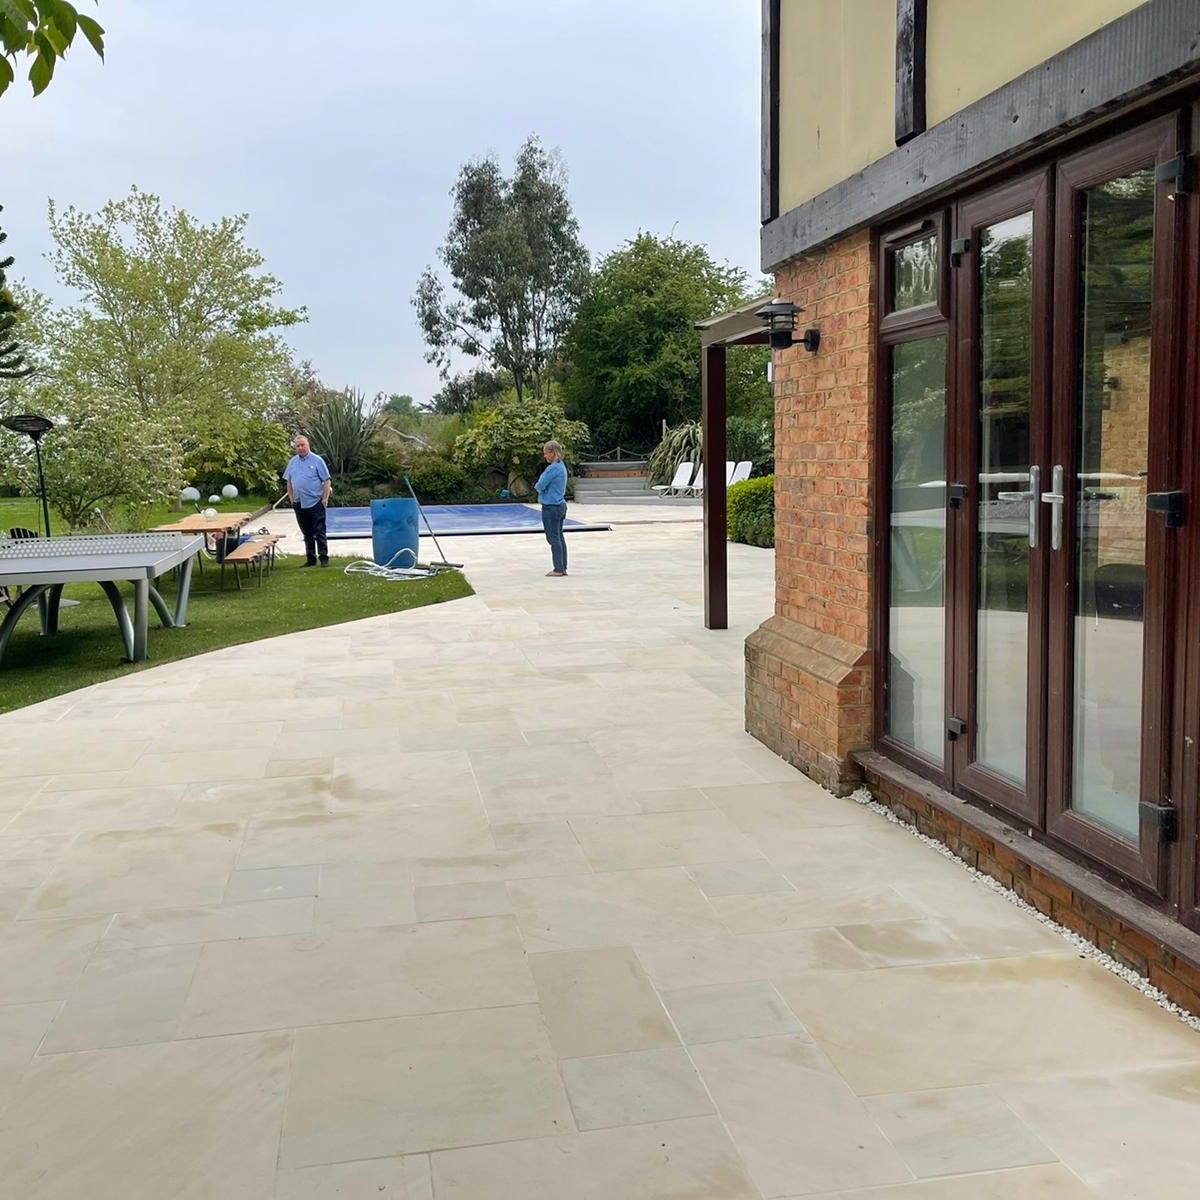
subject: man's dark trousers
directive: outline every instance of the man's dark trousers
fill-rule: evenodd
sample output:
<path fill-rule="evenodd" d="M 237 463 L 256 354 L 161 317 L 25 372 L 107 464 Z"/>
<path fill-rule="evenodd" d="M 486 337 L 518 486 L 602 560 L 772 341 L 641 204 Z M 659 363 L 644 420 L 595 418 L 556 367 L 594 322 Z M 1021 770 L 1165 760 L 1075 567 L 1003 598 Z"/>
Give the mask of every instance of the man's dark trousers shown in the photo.
<path fill-rule="evenodd" d="M 326 531 L 326 510 L 324 505 L 319 502 L 312 507 L 304 508 L 298 503 L 294 505 L 294 510 L 304 538 L 307 564 L 313 565 L 319 560 L 324 564 L 328 564 L 328 551 Z"/>

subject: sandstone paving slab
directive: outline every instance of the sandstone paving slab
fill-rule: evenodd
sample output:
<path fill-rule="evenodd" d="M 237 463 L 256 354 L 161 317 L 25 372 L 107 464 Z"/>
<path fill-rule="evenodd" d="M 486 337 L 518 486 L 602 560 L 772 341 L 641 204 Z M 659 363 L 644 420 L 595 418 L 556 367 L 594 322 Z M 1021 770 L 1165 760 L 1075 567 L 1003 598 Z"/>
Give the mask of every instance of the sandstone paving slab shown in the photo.
<path fill-rule="evenodd" d="M 27 1068 L 0 1121 L 0 1178 L 9 1194 L 22 1200 L 76 1200 L 80 1197 L 170 1197 L 174 1200 L 272 1200 L 292 1043 L 290 1032 L 178 1042 L 39 1057 Z"/>
<path fill-rule="evenodd" d="M 1200 1063 L 1200 1037 L 1120 980 L 1089 960 L 1030 954 L 1019 958 L 981 960 L 841 974 L 777 981 L 782 996 L 857 1092 L 867 1094 L 985 1084 L 1045 1075 L 1181 1062 Z M 906 1024 L 904 1037 L 896 1037 L 896 1012 L 923 1011 L 924 1004 L 935 1004 L 936 1019 Z"/>
<path fill-rule="evenodd" d="M 660 1001 L 632 950 L 626 946 L 584 951 L 531 955 L 529 961 L 551 1043 L 560 1057 L 573 1058 L 678 1045 L 678 1038 Z"/>
<path fill-rule="evenodd" d="M 36 1003 L 40 1001 L 61 1000 L 75 984 L 109 924 L 109 917 L 16 922 L 0 925 L 0 1005 Z"/>
<path fill-rule="evenodd" d="M 868 1111 L 915 1175 L 925 1177 L 988 1172 L 1057 1161 L 1056 1156 L 992 1089 L 981 1086 L 879 1095 L 864 1100 Z"/>
<path fill-rule="evenodd" d="M 733 1143 L 717 1118 L 701 1118 L 588 1132 L 569 1136 L 507 1142 L 431 1155 L 436 1200 L 515 1200 L 519 1197 L 541 1196 L 562 1200 L 658 1200 L 668 1197 L 686 1197 L 690 1200 L 760 1200 Z"/>
<path fill-rule="evenodd" d="M 220 902 L 245 829 L 238 823 L 224 822 L 198 825 L 108 830 L 78 834 L 21 913 L 27 919 L 107 914 L 156 907 L 178 907 Z"/>
<path fill-rule="evenodd" d="M 340 931 L 297 937 L 264 938 L 206 943 L 179 1027 L 180 1037 L 207 1037 L 223 1033 L 365 1020 L 396 1015 L 522 1004 L 537 998 L 513 920 L 504 918 L 483 919 Z"/>
<path fill-rule="evenodd" d="M 1076 1175 L 1060 1164 L 1012 1170 L 966 1174 L 874 1189 L 807 1195 L 802 1200 L 1096 1200 L 1097 1193 L 1086 1186 Z M 801 1197 L 790 1197 L 786 1200 L 801 1200 Z"/>
<path fill-rule="evenodd" d="M 690 1047 L 690 1054 L 746 1161 L 750 1174 L 765 1197 L 797 1195 L 838 1186 L 864 1188 L 908 1181 L 912 1175 L 865 1107 L 820 1049 L 806 1038 L 783 1036 Z"/>
<path fill-rule="evenodd" d="M 574 1126 L 556 1062 L 536 1007 L 527 1005 L 326 1026 L 299 1030 L 280 1161 L 290 1168 L 364 1158 L 392 1156 L 465 1145 L 550 1136 Z"/>
<path fill-rule="evenodd" d="M 800 1023 L 771 984 L 762 980 L 745 983 L 720 984 L 663 991 L 662 998 L 683 1041 L 689 1045 L 786 1035 L 809 1038 Z"/>
<path fill-rule="evenodd" d="M 430 1164 L 428 1155 L 408 1155 L 280 1171 L 274 1200 L 434 1200 Z"/>
<path fill-rule="evenodd" d="M 687 1053 L 682 1049 L 667 1048 L 565 1060 L 562 1065 L 563 1078 L 578 1128 L 584 1130 L 653 1123 L 708 1115 L 714 1112 L 713 1105 Z"/>
<path fill-rule="evenodd" d="M 514 880 L 507 885 L 526 947 L 530 952 L 630 945 L 646 938 L 698 937 L 722 931 L 697 885 L 680 869 L 662 868 L 543 879 Z"/>

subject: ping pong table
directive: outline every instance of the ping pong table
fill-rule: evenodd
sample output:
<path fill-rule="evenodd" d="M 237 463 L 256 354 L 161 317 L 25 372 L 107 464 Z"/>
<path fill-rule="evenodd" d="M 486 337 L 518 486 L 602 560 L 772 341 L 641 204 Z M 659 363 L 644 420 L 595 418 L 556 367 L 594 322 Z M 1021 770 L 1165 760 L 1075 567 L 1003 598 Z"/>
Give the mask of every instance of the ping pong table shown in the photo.
<path fill-rule="evenodd" d="M 40 611 L 43 636 L 58 632 L 59 608 L 64 587 L 69 584 L 96 582 L 110 600 L 129 660 L 137 663 L 148 658 L 148 610 L 152 604 L 165 628 L 182 627 L 186 621 L 192 566 L 204 543 L 203 537 L 178 534 L 134 533 L 0 540 L 0 587 L 23 589 L 0 624 L 0 663 L 14 630 L 22 615 L 36 602 Z M 176 568 L 180 569 L 176 602 L 173 612 L 154 585 L 155 580 Z M 117 582 L 133 583 L 134 609 L 132 620 Z"/>

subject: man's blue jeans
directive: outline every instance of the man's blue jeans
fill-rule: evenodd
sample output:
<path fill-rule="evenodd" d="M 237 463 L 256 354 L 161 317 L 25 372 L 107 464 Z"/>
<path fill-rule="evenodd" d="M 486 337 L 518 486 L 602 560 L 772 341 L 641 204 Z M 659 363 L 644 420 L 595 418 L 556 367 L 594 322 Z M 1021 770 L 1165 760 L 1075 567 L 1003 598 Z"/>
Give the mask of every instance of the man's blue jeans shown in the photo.
<path fill-rule="evenodd" d="M 567 508 L 566 503 L 558 504 L 542 505 L 542 520 L 546 538 L 551 547 L 554 571 L 563 573 L 567 572 L 567 554 L 565 538 L 563 531 Z"/>

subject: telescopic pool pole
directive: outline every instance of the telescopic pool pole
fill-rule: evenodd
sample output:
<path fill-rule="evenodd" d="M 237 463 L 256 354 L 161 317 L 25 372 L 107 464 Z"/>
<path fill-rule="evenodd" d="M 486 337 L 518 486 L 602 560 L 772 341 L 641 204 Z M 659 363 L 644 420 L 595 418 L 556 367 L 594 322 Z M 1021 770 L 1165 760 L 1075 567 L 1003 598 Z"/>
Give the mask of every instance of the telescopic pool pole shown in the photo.
<path fill-rule="evenodd" d="M 440 566 L 461 570 L 464 564 L 454 563 L 447 560 L 434 532 L 409 480 L 405 475 L 404 481 L 411 497 L 417 504 L 418 510 L 433 541 L 436 549 L 441 558 Z"/>

